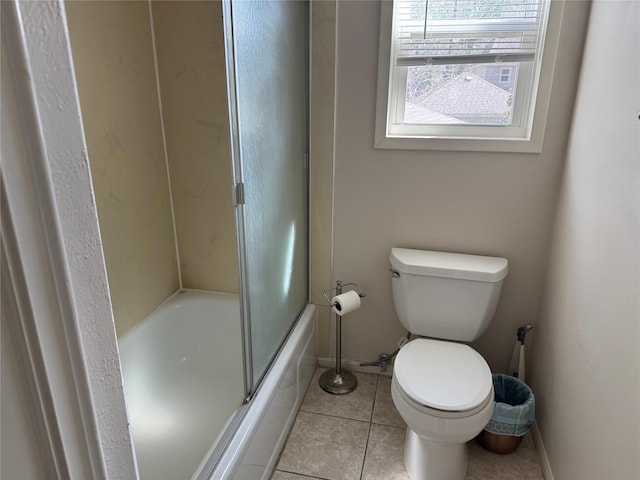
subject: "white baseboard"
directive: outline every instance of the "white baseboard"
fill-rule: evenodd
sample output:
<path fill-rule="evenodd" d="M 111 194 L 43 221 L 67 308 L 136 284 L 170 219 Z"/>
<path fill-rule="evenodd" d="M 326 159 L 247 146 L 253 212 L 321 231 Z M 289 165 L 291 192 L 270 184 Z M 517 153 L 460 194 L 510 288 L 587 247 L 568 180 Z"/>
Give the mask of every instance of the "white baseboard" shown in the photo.
<path fill-rule="evenodd" d="M 542 470 L 543 476 L 545 480 L 554 480 L 554 478 L 546 451 L 544 445 L 540 431 L 536 421 L 531 428 L 532 438 L 538 454 Z"/>
<path fill-rule="evenodd" d="M 342 359 L 341 363 L 342 367 L 351 371 L 366 373 L 380 374 L 381 375 L 392 376 L 393 370 L 393 366 L 392 364 L 387 367 L 386 371 L 382 371 L 380 367 L 376 366 L 360 366 L 361 361 Z M 335 368 L 336 363 L 335 358 L 327 357 L 318 357 L 318 366 L 325 368 Z"/>

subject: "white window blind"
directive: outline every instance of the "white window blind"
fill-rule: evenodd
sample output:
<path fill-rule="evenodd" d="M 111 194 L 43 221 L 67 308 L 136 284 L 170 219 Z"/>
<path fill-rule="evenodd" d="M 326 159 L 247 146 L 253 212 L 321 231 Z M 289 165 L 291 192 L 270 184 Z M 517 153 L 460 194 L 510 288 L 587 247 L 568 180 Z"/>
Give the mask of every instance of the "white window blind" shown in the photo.
<path fill-rule="evenodd" d="M 400 67 L 406 66 L 519 62 L 534 61 L 540 53 L 541 38 L 543 34 L 548 0 L 395 0 L 394 40 L 396 65 Z"/>

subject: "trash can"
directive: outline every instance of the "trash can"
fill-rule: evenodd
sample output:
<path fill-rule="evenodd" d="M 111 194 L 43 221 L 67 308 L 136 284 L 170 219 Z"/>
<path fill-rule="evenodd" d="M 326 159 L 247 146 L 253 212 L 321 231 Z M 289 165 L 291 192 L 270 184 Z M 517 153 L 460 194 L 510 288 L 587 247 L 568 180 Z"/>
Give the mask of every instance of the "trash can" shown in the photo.
<path fill-rule="evenodd" d="M 520 444 L 523 436 L 528 432 L 535 419 L 535 398 L 531 389 L 523 382 L 517 378 L 501 374 L 493 374 L 493 382 L 495 397 L 494 411 L 491 419 L 480 436 L 480 442 L 484 448 L 494 453 L 507 454 L 516 450 Z"/>

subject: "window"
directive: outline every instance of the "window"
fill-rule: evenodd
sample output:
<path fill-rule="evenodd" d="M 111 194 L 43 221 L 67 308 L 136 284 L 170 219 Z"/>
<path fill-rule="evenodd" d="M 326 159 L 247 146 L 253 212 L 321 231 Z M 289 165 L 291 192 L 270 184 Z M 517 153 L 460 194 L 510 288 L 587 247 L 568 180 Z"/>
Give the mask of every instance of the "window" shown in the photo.
<path fill-rule="evenodd" d="M 392 2 L 382 2 L 378 106 L 376 133 L 376 146 L 380 148 L 413 148 L 435 149 L 533 151 L 541 146 L 524 145 L 532 141 L 534 118 L 542 61 L 550 4 L 550 0 L 396 0 Z M 546 106 L 542 105 L 540 114 L 546 117 Z"/>
<path fill-rule="evenodd" d="M 500 77 L 499 82 L 503 84 L 508 83 L 510 83 L 511 77 L 511 68 L 501 68 L 500 71 Z"/>

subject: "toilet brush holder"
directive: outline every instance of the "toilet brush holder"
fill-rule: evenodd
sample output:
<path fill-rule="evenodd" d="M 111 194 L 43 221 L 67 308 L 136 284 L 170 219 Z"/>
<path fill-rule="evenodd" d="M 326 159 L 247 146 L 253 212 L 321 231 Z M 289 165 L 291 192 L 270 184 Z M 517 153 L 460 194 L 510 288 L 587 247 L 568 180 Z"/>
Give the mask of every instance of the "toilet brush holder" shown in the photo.
<path fill-rule="evenodd" d="M 365 297 L 365 293 L 362 292 L 355 283 L 350 283 L 344 284 L 337 280 L 335 288 L 323 291 L 323 293 L 329 304 L 336 312 L 336 364 L 335 368 L 325 371 L 321 376 L 319 382 L 322 389 L 331 394 L 340 395 L 352 392 L 357 386 L 357 379 L 353 373 L 341 367 L 341 336 L 342 316 L 346 311 L 341 311 L 342 307 L 340 302 L 336 301 L 336 297 L 343 294 L 344 287 L 352 286 L 359 298 Z M 333 297 L 328 296 L 331 292 L 335 292 Z"/>

